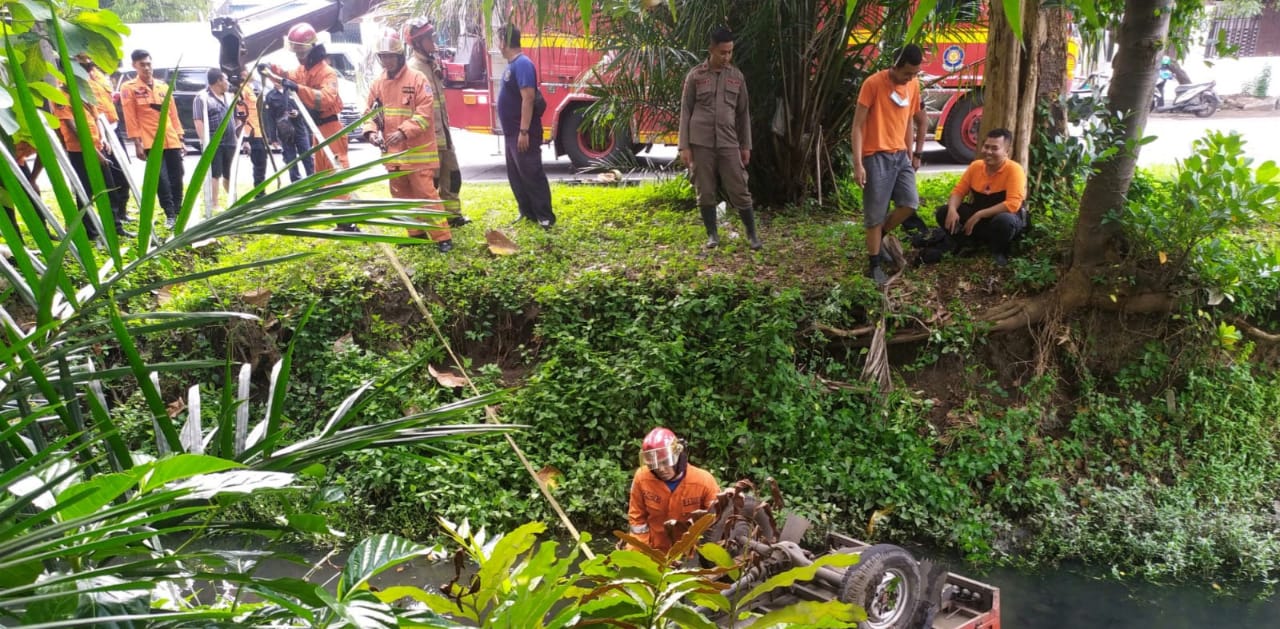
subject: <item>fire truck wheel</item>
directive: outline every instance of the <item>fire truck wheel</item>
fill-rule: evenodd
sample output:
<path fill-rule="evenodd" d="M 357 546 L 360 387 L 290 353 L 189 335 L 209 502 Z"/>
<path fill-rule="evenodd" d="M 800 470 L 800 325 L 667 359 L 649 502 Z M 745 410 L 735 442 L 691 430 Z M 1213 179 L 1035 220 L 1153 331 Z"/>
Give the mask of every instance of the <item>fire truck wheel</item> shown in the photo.
<path fill-rule="evenodd" d="M 904 629 L 910 626 L 916 612 L 921 592 L 921 579 L 916 560 L 905 550 L 894 545 L 878 544 L 863 550 L 859 562 L 847 570 L 841 586 L 839 600 L 861 606 L 867 614 L 867 621 L 858 624 L 858 629 Z"/>
<path fill-rule="evenodd" d="M 944 125 L 942 143 L 946 148 L 950 157 L 958 163 L 967 164 L 975 159 L 979 142 L 978 135 L 980 128 L 983 109 L 980 97 L 970 95 L 958 101 L 950 111 Z"/>
<path fill-rule="evenodd" d="M 617 129 L 601 134 L 594 133 L 583 126 L 585 107 L 576 107 L 565 113 L 563 120 L 559 127 L 560 141 L 574 168 L 584 168 L 604 164 L 610 164 L 622 159 L 631 157 L 631 144 L 629 129 Z"/>

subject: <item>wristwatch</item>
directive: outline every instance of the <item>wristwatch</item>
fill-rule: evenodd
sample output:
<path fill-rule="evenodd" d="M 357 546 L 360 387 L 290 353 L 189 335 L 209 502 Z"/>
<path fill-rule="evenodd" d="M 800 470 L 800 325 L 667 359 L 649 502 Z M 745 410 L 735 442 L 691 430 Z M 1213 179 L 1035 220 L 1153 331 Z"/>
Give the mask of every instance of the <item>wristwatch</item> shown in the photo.
<path fill-rule="evenodd" d="M 526 128 L 524 129 L 520 129 L 520 133 L 526 134 L 530 131 Z"/>
<path fill-rule="evenodd" d="M 912 153 L 912 157 L 922 159 L 923 155 L 922 151 L 917 151 Z"/>

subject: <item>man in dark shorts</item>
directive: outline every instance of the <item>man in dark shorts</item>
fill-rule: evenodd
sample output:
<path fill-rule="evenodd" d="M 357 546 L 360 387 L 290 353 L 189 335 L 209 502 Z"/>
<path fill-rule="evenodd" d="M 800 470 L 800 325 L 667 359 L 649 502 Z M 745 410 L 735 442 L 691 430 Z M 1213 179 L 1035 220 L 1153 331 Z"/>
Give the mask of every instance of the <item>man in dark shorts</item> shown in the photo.
<path fill-rule="evenodd" d="M 209 146 L 210 140 L 229 112 L 230 98 L 227 94 L 229 83 L 221 70 L 213 68 L 208 71 L 208 88 L 193 100 L 193 119 L 202 144 L 206 151 L 214 151 L 210 174 L 212 189 L 210 211 L 219 207 L 219 187 L 230 197 L 230 169 L 237 145 L 236 140 L 237 130 L 233 119 L 215 147 Z"/>
<path fill-rule="evenodd" d="M 919 204 L 915 173 L 920 165 L 928 117 L 921 104 L 920 86 L 917 78 L 923 58 L 921 49 L 913 44 L 905 46 L 893 67 L 867 77 L 860 88 L 851 137 L 852 150 L 855 156 L 855 183 L 863 188 L 863 210 L 871 277 L 881 286 L 887 281 L 887 274 L 882 268 L 881 240 L 885 234 L 914 214 Z M 887 210 L 891 201 L 895 207 L 892 213 Z M 914 152 L 908 152 L 908 145 L 914 143 Z"/>

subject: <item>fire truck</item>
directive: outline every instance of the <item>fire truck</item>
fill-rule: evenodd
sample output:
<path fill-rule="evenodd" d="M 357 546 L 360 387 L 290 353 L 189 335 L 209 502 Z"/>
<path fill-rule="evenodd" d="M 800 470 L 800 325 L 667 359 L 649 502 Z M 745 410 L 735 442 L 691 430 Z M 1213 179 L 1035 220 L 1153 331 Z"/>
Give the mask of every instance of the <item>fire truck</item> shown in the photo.
<path fill-rule="evenodd" d="M 593 47 L 589 37 L 544 29 L 539 37 L 525 36 L 523 51 L 537 66 L 542 91 L 548 104 L 542 120 L 544 143 L 552 143 L 557 156 L 567 155 L 574 166 L 580 168 L 607 161 L 650 144 L 675 144 L 675 124 L 657 126 L 662 121 L 651 121 L 614 133 L 587 132 L 583 127 L 584 109 L 596 99 L 585 90 L 596 75 L 591 70 L 601 62 L 603 52 Z M 935 140 L 944 146 L 952 159 L 964 164 L 975 159 L 982 112 L 982 84 L 988 39 L 984 3 L 975 22 L 959 23 L 928 35 L 923 42 L 926 62 L 921 66 L 925 106 L 929 114 Z M 475 132 L 501 134 L 496 117 L 496 100 L 506 62 L 495 46 L 487 47 L 485 38 L 473 33 L 458 38 L 454 58 L 445 62 L 446 80 L 445 95 L 451 126 Z M 1068 49 L 1068 74 L 1072 73 L 1080 45 L 1073 38 Z M 865 46 L 869 31 L 854 31 L 850 41 L 851 49 Z"/>

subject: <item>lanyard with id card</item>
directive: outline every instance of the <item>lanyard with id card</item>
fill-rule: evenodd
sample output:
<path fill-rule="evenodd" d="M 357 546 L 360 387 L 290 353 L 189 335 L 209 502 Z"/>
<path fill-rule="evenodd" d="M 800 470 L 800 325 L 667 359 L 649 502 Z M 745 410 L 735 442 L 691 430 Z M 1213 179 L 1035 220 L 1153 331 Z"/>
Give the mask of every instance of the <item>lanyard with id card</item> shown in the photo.
<path fill-rule="evenodd" d="M 910 101 L 908 97 L 901 95 L 895 91 L 890 91 L 890 98 L 897 106 L 901 107 L 905 107 L 909 105 Z"/>

